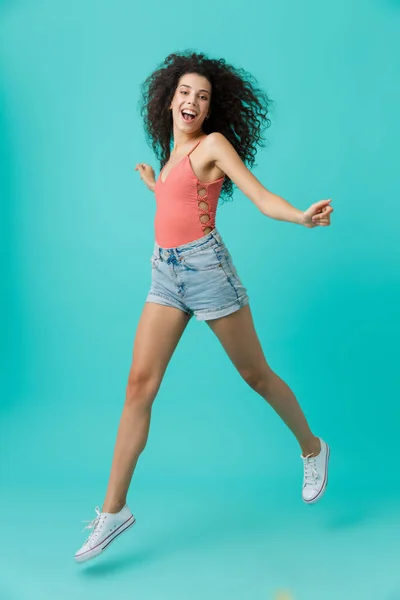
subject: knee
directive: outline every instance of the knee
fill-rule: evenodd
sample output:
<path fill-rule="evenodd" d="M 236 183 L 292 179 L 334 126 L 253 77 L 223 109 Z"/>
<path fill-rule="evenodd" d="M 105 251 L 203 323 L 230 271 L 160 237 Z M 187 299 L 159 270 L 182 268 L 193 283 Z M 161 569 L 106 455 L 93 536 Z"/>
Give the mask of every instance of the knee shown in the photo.
<path fill-rule="evenodd" d="M 130 405 L 140 406 L 144 408 L 149 408 L 151 405 L 157 393 L 160 383 L 159 378 L 153 373 L 143 370 L 132 369 L 129 375 L 126 390 L 126 403 Z"/>
<path fill-rule="evenodd" d="M 256 368 L 252 367 L 240 370 L 240 374 L 246 383 L 255 391 L 259 393 L 265 392 L 268 386 L 269 379 L 268 368 Z"/>

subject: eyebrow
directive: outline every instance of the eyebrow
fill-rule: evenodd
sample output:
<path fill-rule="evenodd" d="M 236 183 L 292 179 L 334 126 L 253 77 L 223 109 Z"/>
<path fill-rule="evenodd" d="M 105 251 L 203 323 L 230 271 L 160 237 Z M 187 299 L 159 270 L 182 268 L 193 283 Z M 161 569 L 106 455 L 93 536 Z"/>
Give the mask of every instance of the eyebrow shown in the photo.
<path fill-rule="evenodd" d="M 185 84 L 181 84 L 181 86 L 180 87 L 184 86 L 186 87 L 190 87 L 188 88 L 192 89 L 190 85 Z M 199 91 L 202 91 L 207 93 L 210 94 L 210 92 L 209 91 L 204 89 L 200 89 Z"/>

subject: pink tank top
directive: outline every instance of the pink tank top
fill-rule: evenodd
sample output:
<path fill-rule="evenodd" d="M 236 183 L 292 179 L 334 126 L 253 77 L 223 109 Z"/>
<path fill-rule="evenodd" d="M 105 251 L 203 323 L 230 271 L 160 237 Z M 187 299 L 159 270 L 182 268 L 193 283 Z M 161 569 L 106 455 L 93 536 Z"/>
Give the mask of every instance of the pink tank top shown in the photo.
<path fill-rule="evenodd" d="M 216 216 L 218 201 L 225 176 L 211 182 L 201 182 L 193 171 L 189 156 L 204 138 L 203 138 L 170 170 L 165 182 L 161 179 L 163 168 L 156 182 L 155 190 L 156 204 L 156 211 L 154 227 L 155 231 L 155 239 L 159 246 L 166 248 L 173 248 L 196 240 L 202 237 L 215 227 Z"/>

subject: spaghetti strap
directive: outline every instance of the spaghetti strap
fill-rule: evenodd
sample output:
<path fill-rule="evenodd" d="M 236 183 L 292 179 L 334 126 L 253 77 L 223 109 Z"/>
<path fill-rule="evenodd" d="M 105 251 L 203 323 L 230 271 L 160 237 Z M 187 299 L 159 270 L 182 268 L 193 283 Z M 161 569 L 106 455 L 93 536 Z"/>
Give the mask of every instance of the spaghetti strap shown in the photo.
<path fill-rule="evenodd" d="M 204 139 L 208 136 L 204 136 L 204 137 L 200 139 L 188 153 L 187 156 L 189 156 L 198 146 L 203 140 Z"/>

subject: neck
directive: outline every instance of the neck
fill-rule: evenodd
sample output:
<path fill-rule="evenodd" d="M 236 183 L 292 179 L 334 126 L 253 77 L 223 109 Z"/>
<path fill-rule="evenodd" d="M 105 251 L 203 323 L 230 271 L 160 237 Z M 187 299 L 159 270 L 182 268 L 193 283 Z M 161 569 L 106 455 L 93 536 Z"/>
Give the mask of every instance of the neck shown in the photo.
<path fill-rule="evenodd" d="M 204 132 L 202 130 L 198 130 L 188 134 L 177 129 L 174 124 L 173 131 L 173 147 L 172 152 L 177 153 L 182 149 L 185 149 L 190 146 L 199 139 L 204 136 Z"/>

